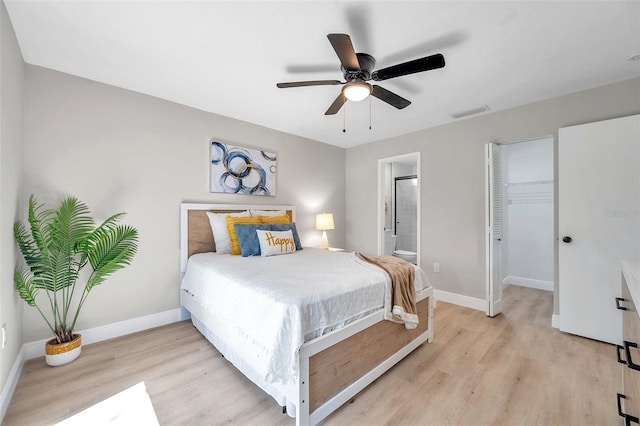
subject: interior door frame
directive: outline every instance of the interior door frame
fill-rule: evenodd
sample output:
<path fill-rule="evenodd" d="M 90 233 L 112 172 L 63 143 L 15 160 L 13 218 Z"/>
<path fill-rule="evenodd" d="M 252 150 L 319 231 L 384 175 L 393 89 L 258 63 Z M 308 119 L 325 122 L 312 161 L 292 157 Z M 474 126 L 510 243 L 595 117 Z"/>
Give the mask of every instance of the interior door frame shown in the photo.
<path fill-rule="evenodd" d="M 416 164 L 417 188 L 417 225 L 416 232 L 417 236 L 416 240 L 417 266 L 421 266 L 421 185 L 421 168 L 420 151 L 389 157 L 378 159 L 378 202 L 377 235 L 378 255 L 384 254 L 384 219 L 385 213 L 384 191 L 385 187 L 384 172 L 384 168 L 386 164 L 409 159 L 415 160 Z"/>
<path fill-rule="evenodd" d="M 503 143 L 495 143 L 492 145 L 497 145 L 503 148 L 515 144 L 547 140 L 551 140 L 553 147 L 553 241 L 553 290 L 554 308 L 551 323 L 552 327 L 559 328 L 559 324 L 557 312 L 558 296 L 559 290 L 558 281 L 558 178 L 558 140 L 554 135 L 550 134 L 549 135 L 528 139 Z M 490 283 L 489 270 L 491 266 L 491 262 L 489 250 L 488 233 L 489 218 L 487 217 L 489 205 L 488 204 L 488 167 L 487 163 L 488 159 L 488 147 L 492 144 L 485 144 L 485 224 L 487 228 L 485 245 L 486 255 L 486 313 L 490 316 L 491 306 L 489 283 Z M 506 199 L 502 199 L 502 222 L 504 228 L 508 222 L 508 216 L 505 209 L 508 203 Z M 505 232 L 503 228 L 501 262 L 505 262 L 508 256 L 504 256 L 505 252 L 508 248 L 505 238 Z M 504 159 L 501 157 L 501 168 L 504 168 Z M 503 190 L 501 197 L 506 198 L 506 195 Z M 501 182 L 501 186 L 504 187 L 504 182 Z M 500 269 L 504 272 L 504 267 Z M 500 179 L 503 180 L 504 176 Z"/>

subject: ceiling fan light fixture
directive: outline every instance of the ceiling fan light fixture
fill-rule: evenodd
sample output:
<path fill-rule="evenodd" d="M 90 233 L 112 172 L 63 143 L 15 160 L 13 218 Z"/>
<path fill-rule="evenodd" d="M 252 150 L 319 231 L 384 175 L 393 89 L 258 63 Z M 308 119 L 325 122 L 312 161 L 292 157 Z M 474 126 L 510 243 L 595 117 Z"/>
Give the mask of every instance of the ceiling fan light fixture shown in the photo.
<path fill-rule="evenodd" d="M 352 81 L 345 85 L 342 91 L 344 95 L 348 100 L 357 102 L 363 100 L 368 97 L 372 93 L 372 89 L 371 85 L 365 82 L 361 81 Z"/>

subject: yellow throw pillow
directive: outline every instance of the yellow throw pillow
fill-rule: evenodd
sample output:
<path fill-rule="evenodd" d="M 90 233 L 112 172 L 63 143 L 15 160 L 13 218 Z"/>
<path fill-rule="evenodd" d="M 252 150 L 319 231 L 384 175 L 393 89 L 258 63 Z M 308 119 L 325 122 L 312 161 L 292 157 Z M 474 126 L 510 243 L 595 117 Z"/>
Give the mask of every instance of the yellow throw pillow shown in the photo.
<path fill-rule="evenodd" d="M 280 216 L 256 216 L 261 219 L 261 223 L 268 224 L 272 224 L 291 223 L 290 219 L 288 215 L 284 215 Z"/>
<path fill-rule="evenodd" d="M 226 219 L 231 245 L 230 255 L 241 255 L 241 249 L 236 231 L 234 225 L 237 224 L 258 224 L 262 223 L 260 217 L 237 217 L 227 216 Z"/>

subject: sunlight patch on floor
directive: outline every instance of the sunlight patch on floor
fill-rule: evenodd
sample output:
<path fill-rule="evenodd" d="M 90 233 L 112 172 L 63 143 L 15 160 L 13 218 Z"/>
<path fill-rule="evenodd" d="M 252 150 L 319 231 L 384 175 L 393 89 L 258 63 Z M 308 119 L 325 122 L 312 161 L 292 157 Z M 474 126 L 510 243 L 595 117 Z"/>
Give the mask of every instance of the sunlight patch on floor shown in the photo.
<path fill-rule="evenodd" d="M 123 425 L 134 425 L 155 426 L 159 425 L 156 414 L 146 389 L 145 383 L 141 382 L 98 403 L 56 424 L 56 426 L 83 426 L 88 425 L 97 426 L 108 425 L 112 426 Z"/>

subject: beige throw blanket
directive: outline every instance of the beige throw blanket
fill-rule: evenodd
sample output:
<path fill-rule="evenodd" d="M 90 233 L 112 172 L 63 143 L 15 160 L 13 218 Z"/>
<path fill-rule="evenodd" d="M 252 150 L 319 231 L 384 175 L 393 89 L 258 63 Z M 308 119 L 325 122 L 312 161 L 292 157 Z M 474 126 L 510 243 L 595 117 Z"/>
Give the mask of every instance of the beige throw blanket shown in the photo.
<path fill-rule="evenodd" d="M 402 259 L 392 256 L 385 256 L 367 255 L 356 253 L 359 258 L 383 269 L 390 277 L 392 286 L 391 297 L 393 320 L 397 322 L 403 322 L 406 329 L 413 329 L 417 327 L 418 321 L 416 302 L 416 296 L 414 283 L 415 277 L 415 270 L 414 265 Z"/>

